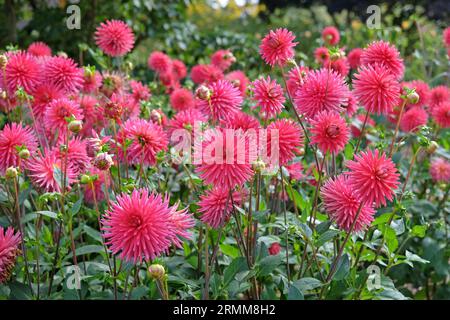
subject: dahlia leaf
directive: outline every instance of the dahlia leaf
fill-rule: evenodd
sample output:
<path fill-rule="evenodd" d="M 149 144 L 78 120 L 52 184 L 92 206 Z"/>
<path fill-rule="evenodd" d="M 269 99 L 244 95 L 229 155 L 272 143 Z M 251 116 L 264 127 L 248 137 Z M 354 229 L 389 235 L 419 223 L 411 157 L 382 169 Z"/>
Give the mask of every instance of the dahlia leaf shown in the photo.
<path fill-rule="evenodd" d="M 348 254 L 346 254 L 342 256 L 338 263 L 336 270 L 337 270 L 333 277 L 333 280 L 339 281 L 345 279 L 345 278 L 349 272 L 350 268 L 350 260 Z"/>
<path fill-rule="evenodd" d="M 295 285 L 295 281 L 289 288 L 288 296 L 288 300 L 304 300 L 304 296 L 301 290 Z"/>
<path fill-rule="evenodd" d="M 225 269 L 224 274 L 224 286 L 227 287 L 234 278 L 237 273 L 243 271 L 248 270 L 246 259 L 243 257 L 239 257 L 235 259 L 234 259 L 229 266 Z"/>

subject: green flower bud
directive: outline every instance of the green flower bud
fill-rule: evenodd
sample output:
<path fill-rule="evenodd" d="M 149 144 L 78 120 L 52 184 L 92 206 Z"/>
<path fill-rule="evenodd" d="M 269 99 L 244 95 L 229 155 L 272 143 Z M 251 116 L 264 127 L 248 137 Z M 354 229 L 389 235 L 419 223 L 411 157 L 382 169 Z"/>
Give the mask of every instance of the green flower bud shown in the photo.
<path fill-rule="evenodd" d="M 162 280 L 165 275 L 165 270 L 163 266 L 159 264 L 152 264 L 148 269 L 149 272 L 151 277 L 156 280 Z"/>

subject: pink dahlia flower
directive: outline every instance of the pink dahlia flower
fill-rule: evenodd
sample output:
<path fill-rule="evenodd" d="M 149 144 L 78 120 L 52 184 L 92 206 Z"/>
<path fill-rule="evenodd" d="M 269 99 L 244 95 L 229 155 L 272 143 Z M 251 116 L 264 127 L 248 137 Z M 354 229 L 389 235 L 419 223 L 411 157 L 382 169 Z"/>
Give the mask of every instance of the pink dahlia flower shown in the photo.
<path fill-rule="evenodd" d="M 400 121 L 400 127 L 402 131 L 407 132 L 412 132 L 417 130 L 422 126 L 426 125 L 428 120 L 428 116 L 427 112 L 423 109 L 419 107 L 413 107 L 406 111 L 403 115 Z"/>
<path fill-rule="evenodd" d="M 347 102 L 343 107 L 345 109 L 345 113 L 350 117 L 354 115 L 358 109 L 358 104 L 352 92 L 351 91 L 348 97 Z"/>
<path fill-rule="evenodd" d="M 181 228 L 189 228 L 194 225 L 194 221 L 188 213 L 186 209 L 181 210 L 177 210 L 178 205 L 170 206 L 168 197 L 163 198 L 160 194 L 151 193 L 146 189 L 133 190 L 132 195 L 120 194 L 102 219 L 102 229 L 106 244 L 113 253 L 120 256 L 124 260 L 134 263 L 144 261 L 149 262 L 162 254 L 167 252 L 172 244 L 179 244 L 179 234 L 188 235 L 187 231 Z"/>
<path fill-rule="evenodd" d="M 4 71 L 4 78 L 7 89 L 10 95 L 14 95 L 17 89 L 21 86 L 27 93 L 31 94 L 33 90 L 42 80 L 42 72 L 41 67 L 35 58 L 35 57 L 28 53 L 19 51 L 8 55 L 8 62 Z M 3 77 L 3 71 L 2 73 L 2 79 Z"/>
<path fill-rule="evenodd" d="M 6 169 L 12 166 L 16 167 L 22 164 L 19 155 L 19 148 L 27 148 L 31 155 L 35 153 L 38 147 L 38 141 L 32 129 L 27 126 L 22 126 L 22 124 L 14 123 L 6 124 L 4 128 L 0 132 L 0 172 L 4 173 Z"/>
<path fill-rule="evenodd" d="M 148 65 L 150 69 L 158 73 L 171 73 L 172 71 L 172 62 L 169 56 L 162 52 L 158 51 L 153 51 L 150 55 L 148 59 Z"/>
<path fill-rule="evenodd" d="M 207 117 L 200 111 L 196 109 L 192 108 L 177 113 L 173 117 L 169 122 L 168 134 L 172 143 L 176 143 L 180 141 L 180 139 L 188 139 L 188 135 L 183 134 L 179 131 L 175 133 L 175 131 L 180 130 L 187 130 L 187 131 L 191 137 L 191 140 L 186 142 L 191 145 L 194 132 L 193 133 L 194 128 L 200 128 L 201 123 L 207 122 Z M 182 146 L 186 146 L 184 142 Z"/>
<path fill-rule="evenodd" d="M 354 191 L 347 177 L 343 175 L 341 175 L 336 178 L 328 180 L 321 189 L 321 195 L 323 199 L 325 210 L 333 221 L 335 221 L 339 228 L 348 232 L 354 223 L 354 226 L 352 232 L 358 232 L 367 229 L 373 220 L 375 212 L 374 208 L 365 202 L 362 206 L 358 218 L 356 219 L 357 214 L 361 204 L 359 196 Z"/>
<path fill-rule="evenodd" d="M 395 191 L 399 184 L 399 174 L 395 165 L 384 153 L 379 153 L 378 149 L 374 151 L 368 150 L 356 155 L 354 160 L 347 162 L 347 167 L 350 171 L 346 173 L 349 177 L 349 183 L 360 200 L 370 204 L 374 203 L 376 207 L 380 207 L 382 205 L 386 205 L 386 199 L 392 202 Z"/>
<path fill-rule="evenodd" d="M 450 182 L 450 162 L 442 158 L 436 158 L 431 161 L 429 170 L 432 178 L 434 182 L 438 182 L 446 183 Z"/>
<path fill-rule="evenodd" d="M 44 154 L 30 159 L 27 163 L 26 167 L 28 171 L 28 175 L 35 186 L 44 190 L 47 192 L 61 192 L 62 180 L 62 175 L 64 163 L 62 163 L 56 151 L 45 150 Z M 68 186 L 75 181 L 76 175 L 69 164 L 66 171 L 66 185 Z"/>
<path fill-rule="evenodd" d="M 271 118 L 282 112 L 284 108 L 284 104 L 286 100 L 282 87 L 274 80 L 272 80 L 269 75 L 266 79 L 262 78 L 254 81 L 253 83 L 253 100 L 257 103 L 254 107 L 259 107 L 265 118 Z"/>
<path fill-rule="evenodd" d="M 403 83 L 403 86 L 408 88 L 411 89 L 415 89 L 415 92 L 419 95 L 419 99 L 417 103 L 408 103 L 406 107 L 408 108 L 413 107 L 423 107 L 428 105 L 429 104 L 430 94 L 430 89 L 428 85 L 429 84 L 427 84 L 421 80 L 413 80 L 413 81 L 405 83 Z"/>
<path fill-rule="evenodd" d="M 187 75 L 187 69 L 185 64 L 180 60 L 175 59 L 173 60 L 172 61 L 172 71 L 173 75 L 176 80 L 180 80 L 184 79 Z"/>
<path fill-rule="evenodd" d="M 44 115 L 46 109 L 53 100 L 59 99 L 64 97 L 64 92 L 59 89 L 54 85 L 50 83 L 44 83 L 41 83 L 35 87 L 32 93 L 33 97 L 32 106 L 33 111 L 36 118 L 41 119 Z"/>
<path fill-rule="evenodd" d="M 0 227 L 0 284 L 5 284 L 10 278 L 15 265 L 17 256 L 20 254 L 19 246 L 21 242 L 20 233 L 14 234 L 14 230 L 10 227 L 5 230 L 4 228 Z"/>
<path fill-rule="evenodd" d="M 359 48 L 353 48 L 348 54 L 348 56 L 347 56 L 350 67 L 355 70 L 361 65 L 361 56 L 364 51 L 363 49 Z"/>
<path fill-rule="evenodd" d="M 242 195 L 240 192 L 234 191 L 230 197 L 230 190 L 219 186 L 207 191 L 204 195 L 200 196 L 199 208 L 198 212 L 202 214 L 201 221 L 205 223 L 211 227 L 216 229 L 224 225 L 229 219 L 233 210 L 233 205 L 241 205 L 242 201 Z"/>
<path fill-rule="evenodd" d="M 281 250 L 281 245 L 277 242 L 272 243 L 269 247 L 268 250 L 268 251 L 270 255 L 277 255 L 279 254 Z"/>
<path fill-rule="evenodd" d="M 306 79 L 307 72 L 309 71 L 307 67 L 299 66 L 301 67 L 295 67 L 290 70 L 288 74 L 287 81 L 287 86 L 289 93 L 291 97 L 294 97 L 297 91 L 304 83 Z"/>
<path fill-rule="evenodd" d="M 217 50 L 211 57 L 211 63 L 223 71 L 227 70 L 236 60 L 236 59 L 230 50 Z"/>
<path fill-rule="evenodd" d="M 429 104 L 429 105 L 431 112 L 433 108 L 438 105 L 444 102 L 449 102 L 450 100 L 450 92 L 449 88 L 443 85 L 434 88 L 430 91 Z"/>
<path fill-rule="evenodd" d="M 96 71 L 92 74 L 90 74 L 86 72 L 84 72 L 83 77 L 83 81 L 82 92 L 87 93 L 95 93 L 102 85 L 102 81 L 103 79 L 101 73 L 97 71 Z"/>
<path fill-rule="evenodd" d="M 84 73 L 82 69 L 78 68 L 77 64 L 71 59 L 57 56 L 59 57 L 53 57 L 46 62 L 44 68 L 45 80 L 53 85 L 59 89 L 68 93 L 75 93 L 79 91 L 82 87 L 84 82 Z"/>
<path fill-rule="evenodd" d="M 360 68 L 358 73 L 356 74 L 353 83 L 354 88 L 353 92 L 359 103 L 368 111 L 372 113 L 383 114 L 387 114 L 391 112 L 393 108 L 401 103 L 400 98 L 401 89 L 400 85 L 393 75 L 389 73 L 388 69 L 381 65 L 374 64 L 376 65 L 368 65 Z"/>
<path fill-rule="evenodd" d="M 288 60 L 294 58 L 294 52 L 293 48 L 299 43 L 295 42 L 294 43 L 295 37 L 293 33 L 283 28 L 279 28 L 274 31 L 272 30 L 264 37 L 261 43 L 260 48 L 260 53 L 264 61 L 272 67 L 276 65 L 284 66 Z"/>
<path fill-rule="evenodd" d="M 329 62 L 330 56 L 329 51 L 327 47 L 319 47 L 315 49 L 314 54 L 315 59 L 317 63 L 327 66 Z"/>
<path fill-rule="evenodd" d="M 229 81 L 236 87 L 240 90 L 242 97 L 246 96 L 246 93 L 247 87 L 250 82 L 245 73 L 239 70 L 237 70 L 229 73 L 225 75 L 225 79 Z"/>
<path fill-rule="evenodd" d="M 221 121 L 221 124 L 223 127 L 237 130 L 241 129 L 244 133 L 252 129 L 256 132 L 261 128 L 260 124 L 258 120 L 253 116 L 241 111 L 240 111 L 233 114 L 229 117 Z"/>
<path fill-rule="evenodd" d="M 326 44 L 333 46 L 337 45 L 338 44 L 340 40 L 340 36 L 339 31 L 336 27 L 332 26 L 327 26 L 329 27 L 325 27 L 322 32 L 322 38 Z"/>
<path fill-rule="evenodd" d="M 315 117 L 311 122 L 311 143 L 316 144 L 321 152 L 325 154 L 329 152 L 333 154 L 337 154 L 343 150 L 349 139 L 350 131 L 344 119 L 334 112 L 322 112 Z"/>
<path fill-rule="evenodd" d="M 433 108 L 431 112 L 432 114 L 433 120 L 442 128 L 449 128 L 450 126 L 450 101 L 445 102 L 441 103 Z"/>
<path fill-rule="evenodd" d="M 199 101 L 197 106 L 203 113 L 208 115 L 214 120 L 225 119 L 234 113 L 238 112 L 240 110 L 243 98 L 240 92 L 237 88 L 232 85 L 232 83 L 226 80 L 218 80 L 218 81 L 211 83 L 208 87 L 211 92 L 210 98 Z"/>
<path fill-rule="evenodd" d="M 350 70 L 350 66 L 347 58 L 344 57 L 330 62 L 330 68 L 339 74 L 343 77 L 345 77 L 349 74 Z M 326 66 L 325 64 L 324 67 Z"/>
<path fill-rule="evenodd" d="M 450 27 L 448 27 L 444 29 L 443 34 L 443 42 L 446 47 L 450 47 Z"/>
<path fill-rule="evenodd" d="M 50 103 L 46 109 L 44 114 L 45 120 L 45 125 L 47 129 L 53 132 L 59 131 L 59 135 L 65 135 L 67 130 L 68 122 L 67 118 L 73 117 L 77 120 L 83 120 L 83 112 L 78 102 L 73 101 L 66 98 L 63 98 L 54 100 Z"/>
<path fill-rule="evenodd" d="M 350 93 L 348 87 L 345 83 L 343 77 L 336 72 L 325 69 L 321 69 L 316 71 L 310 71 L 307 75 L 306 80 L 296 93 L 294 101 L 299 112 L 310 118 L 314 118 L 320 111 L 335 111 L 339 112 L 343 110 L 342 106 L 346 104 Z"/>
<path fill-rule="evenodd" d="M 393 75 L 395 79 L 400 79 L 403 77 L 404 69 L 404 64 L 399 52 L 394 45 L 384 41 L 375 41 L 368 46 L 363 52 L 361 56 L 361 65 L 364 66 L 372 65 L 376 64 L 380 64 L 384 65 L 388 72 Z"/>
<path fill-rule="evenodd" d="M 170 96 L 170 103 L 174 110 L 179 111 L 190 109 L 195 107 L 195 99 L 193 94 L 190 90 L 183 88 L 178 88 L 180 89 L 175 89 Z"/>
<path fill-rule="evenodd" d="M 74 138 L 70 139 L 68 144 L 67 151 L 64 152 L 60 150 L 57 151 L 59 159 L 63 162 L 67 159 L 68 164 L 71 168 L 74 174 L 78 176 L 80 174 L 85 173 L 89 166 L 90 166 L 91 160 L 87 153 L 87 141 L 77 137 Z"/>
<path fill-rule="evenodd" d="M 199 84 L 208 83 L 214 82 L 224 78 L 224 76 L 222 70 L 217 67 L 213 65 L 208 65 L 201 64 L 194 66 L 191 70 L 190 77 L 195 84 Z"/>
<path fill-rule="evenodd" d="M 250 180 L 253 175 L 252 164 L 256 158 L 254 154 L 250 152 L 246 137 L 242 134 L 234 130 L 222 129 L 218 128 L 205 132 L 203 141 L 195 141 L 194 160 L 196 167 L 196 171 L 205 182 L 207 184 L 211 184 L 216 187 L 220 187 L 232 189 L 236 186 L 241 186 L 246 182 Z"/>
<path fill-rule="evenodd" d="M 160 125 L 154 124 L 153 122 L 142 119 L 130 119 L 124 123 L 119 134 L 118 140 L 125 149 L 125 143 L 128 139 L 131 143 L 126 147 L 125 154 L 121 147 L 119 151 L 122 159 L 126 156 L 129 164 L 139 164 L 143 163 L 145 165 L 151 166 L 156 164 L 156 157 L 159 152 L 167 150 L 168 144 L 168 139 L 166 134 Z"/>
<path fill-rule="evenodd" d="M 99 25 L 96 30 L 95 35 L 95 39 L 96 43 L 100 48 L 103 52 L 112 57 L 118 57 L 123 56 L 132 50 L 134 45 L 135 39 L 134 35 L 131 29 L 125 22 L 118 20 L 108 20 Z"/>
<path fill-rule="evenodd" d="M 303 146 L 303 136 L 300 128 L 298 124 L 290 120 L 284 119 L 273 121 L 267 128 L 267 153 L 272 164 L 273 164 L 278 160 L 279 165 L 284 165 L 293 160 L 293 159 Z M 278 159 L 276 159 L 275 155 L 272 151 L 278 152 Z"/>
<path fill-rule="evenodd" d="M 291 179 L 298 180 L 302 179 L 304 176 L 304 170 L 303 166 L 301 162 L 295 162 L 293 163 L 288 165 L 284 165 L 287 170 Z"/>
<path fill-rule="evenodd" d="M 149 88 L 139 81 L 132 80 L 130 83 L 131 90 L 133 98 L 135 103 L 139 103 L 140 101 L 144 101 L 148 100 L 151 96 L 151 94 Z"/>
<path fill-rule="evenodd" d="M 52 55 L 52 51 L 50 47 L 46 44 L 43 42 L 34 42 L 28 47 L 27 52 L 29 53 L 36 57 L 47 57 Z"/>

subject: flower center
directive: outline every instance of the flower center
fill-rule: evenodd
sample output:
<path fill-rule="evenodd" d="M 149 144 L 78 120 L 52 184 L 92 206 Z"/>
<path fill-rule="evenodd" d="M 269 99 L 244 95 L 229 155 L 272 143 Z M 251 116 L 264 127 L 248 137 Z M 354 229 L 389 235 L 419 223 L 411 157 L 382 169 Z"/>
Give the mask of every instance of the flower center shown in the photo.
<path fill-rule="evenodd" d="M 326 134 L 331 138 L 336 138 L 340 133 L 340 127 L 335 124 L 330 124 L 326 129 Z"/>

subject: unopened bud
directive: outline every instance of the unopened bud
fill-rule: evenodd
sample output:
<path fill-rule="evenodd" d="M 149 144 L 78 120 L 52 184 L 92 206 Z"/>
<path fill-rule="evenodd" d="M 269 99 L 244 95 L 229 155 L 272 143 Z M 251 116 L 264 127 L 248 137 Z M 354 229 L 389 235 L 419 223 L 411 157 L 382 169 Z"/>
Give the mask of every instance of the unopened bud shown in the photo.
<path fill-rule="evenodd" d="M 68 126 L 69 131 L 74 132 L 72 133 L 77 133 L 81 131 L 82 127 L 82 121 L 78 120 L 74 120 L 70 122 Z"/>
<path fill-rule="evenodd" d="M 103 152 L 105 153 L 100 153 L 95 157 L 94 161 L 94 165 L 97 169 L 102 170 L 107 170 L 113 165 L 113 161 L 112 156 L 107 153 Z"/>
<path fill-rule="evenodd" d="M 212 93 L 210 89 L 207 87 L 203 85 L 196 89 L 195 93 L 198 98 L 202 100 L 208 100 L 211 96 Z"/>
<path fill-rule="evenodd" d="M 0 94 L 1 98 L 3 99 L 7 99 L 8 96 L 6 91 L 4 90 L 2 90 Z"/>
<path fill-rule="evenodd" d="M 4 69 L 6 66 L 8 62 L 8 59 L 6 55 L 0 55 L 0 69 Z"/>
<path fill-rule="evenodd" d="M 408 103 L 413 104 L 415 104 L 419 102 L 420 97 L 418 93 L 414 91 L 414 92 L 409 93 L 407 96 Z"/>
<path fill-rule="evenodd" d="M 18 170 L 14 167 L 10 167 L 6 169 L 5 176 L 8 179 L 13 179 L 17 177 L 18 175 Z"/>
<path fill-rule="evenodd" d="M 435 141 L 431 141 L 426 151 L 428 152 L 426 153 L 432 154 L 436 151 L 438 147 L 438 143 Z"/>
<path fill-rule="evenodd" d="M 22 159 L 28 159 L 30 156 L 30 151 L 28 149 L 24 148 L 25 149 L 20 150 L 18 155 L 20 155 L 18 156 Z"/>
<path fill-rule="evenodd" d="M 66 58 L 67 60 L 68 56 L 67 53 L 63 52 L 64 51 L 59 51 L 58 53 L 57 51 L 57 56 L 64 58 Z"/>
<path fill-rule="evenodd" d="M 85 174 L 83 174 L 80 179 L 80 183 L 83 184 L 89 184 L 91 181 L 91 179 L 89 175 Z"/>
<path fill-rule="evenodd" d="M 156 280 L 160 280 L 164 277 L 165 273 L 165 270 L 163 266 L 159 264 L 152 264 L 148 269 L 149 272 L 151 277 Z"/>
<path fill-rule="evenodd" d="M 341 58 L 341 56 L 340 52 L 332 52 L 330 55 L 330 59 L 331 61 L 335 61 Z"/>
<path fill-rule="evenodd" d="M 151 118 L 152 122 L 156 123 L 160 125 L 162 124 L 162 116 L 159 110 L 157 110 L 155 109 L 151 111 L 150 120 Z"/>
<path fill-rule="evenodd" d="M 264 170 L 266 166 L 264 162 L 260 159 L 259 159 L 254 162 L 253 161 L 252 167 L 253 165 L 253 170 L 256 172 L 262 172 Z"/>
<path fill-rule="evenodd" d="M 292 67 L 296 67 L 297 65 L 296 61 L 294 60 L 296 59 L 291 58 L 287 60 L 287 66 Z"/>

